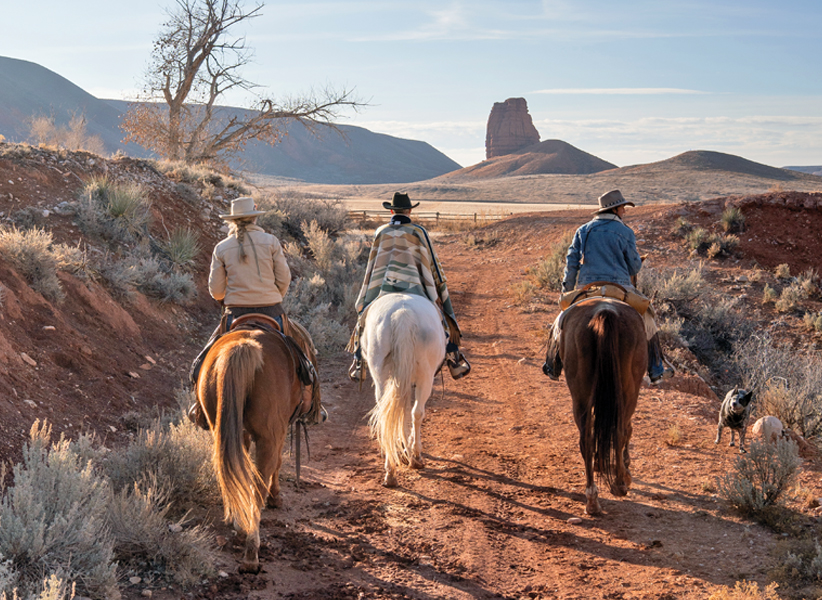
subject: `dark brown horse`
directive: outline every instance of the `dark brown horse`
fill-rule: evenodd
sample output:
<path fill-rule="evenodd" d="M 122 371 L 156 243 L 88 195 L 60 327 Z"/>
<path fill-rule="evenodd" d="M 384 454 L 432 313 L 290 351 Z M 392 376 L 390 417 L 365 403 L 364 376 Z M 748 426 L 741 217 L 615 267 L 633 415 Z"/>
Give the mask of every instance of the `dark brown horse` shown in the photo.
<path fill-rule="evenodd" d="M 316 423 L 322 415 L 318 381 L 313 385 L 303 385 L 297 373 L 297 357 L 283 335 L 277 332 L 256 329 L 233 331 L 221 337 L 214 345 L 204 360 L 197 384 L 197 395 L 214 436 L 214 465 L 223 500 L 226 520 L 233 520 L 236 527 L 246 534 L 245 552 L 240 567 L 241 572 L 259 572 L 258 558 L 260 513 L 264 503 L 275 508 L 280 505 L 279 471 L 282 463 L 282 451 L 290 422 L 299 414 L 306 423 Z M 310 339 L 301 341 L 310 359 L 314 359 Z M 256 445 L 256 466 L 249 451 L 252 440 Z"/>
<path fill-rule="evenodd" d="M 580 435 L 580 449 L 585 463 L 586 481 L 586 514 L 597 515 L 603 513 L 598 500 L 598 490 L 594 480 L 594 470 L 598 471 L 615 496 L 626 496 L 632 479 L 629 471 L 630 459 L 628 447 L 632 432 L 631 418 L 636 408 L 641 382 L 647 367 L 647 341 L 643 321 L 635 309 L 625 303 L 607 298 L 597 299 L 592 298 L 572 305 L 564 315 L 559 342 L 560 356 L 565 369 L 566 379 L 573 401 L 573 413 Z"/>

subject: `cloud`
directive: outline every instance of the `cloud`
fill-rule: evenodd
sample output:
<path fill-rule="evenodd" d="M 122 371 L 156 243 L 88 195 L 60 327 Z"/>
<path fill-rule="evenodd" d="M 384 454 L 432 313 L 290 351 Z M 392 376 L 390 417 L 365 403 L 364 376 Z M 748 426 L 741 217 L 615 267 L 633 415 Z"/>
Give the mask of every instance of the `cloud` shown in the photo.
<path fill-rule="evenodd" d="M 712 93 L 703 91 L 677 88 L 556 88 L 531 91 L 530 94 L 580 95 L 706 95 Z"/>

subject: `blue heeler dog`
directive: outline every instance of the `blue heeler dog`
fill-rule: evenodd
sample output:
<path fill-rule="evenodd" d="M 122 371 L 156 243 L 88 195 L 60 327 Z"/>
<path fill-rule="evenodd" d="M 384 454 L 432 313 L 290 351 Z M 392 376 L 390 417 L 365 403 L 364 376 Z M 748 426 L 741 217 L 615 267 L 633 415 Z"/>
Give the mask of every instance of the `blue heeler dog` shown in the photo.
<path fill-rule="evenodd" d="M 735 431 L 739 431 L 740 447 L 740 453 L 746 453 L 744 446 L 747 425 L 752 408 L 751 402 L 753 397 L 753 393 L 736 387 L 730 391 L 726 395 L 720 406 L 716 441 L 714 443 L 719 444 L 723 427 L 728 427 L 731 432 L 731 438 L 729 446 L 734 446 L 734 435 Z"/>

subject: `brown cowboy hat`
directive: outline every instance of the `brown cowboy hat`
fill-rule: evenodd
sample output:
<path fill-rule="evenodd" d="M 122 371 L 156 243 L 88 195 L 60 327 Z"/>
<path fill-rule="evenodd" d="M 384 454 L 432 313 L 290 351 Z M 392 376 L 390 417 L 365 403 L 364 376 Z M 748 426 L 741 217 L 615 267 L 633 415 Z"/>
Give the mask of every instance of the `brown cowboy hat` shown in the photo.
<path fill-rule="evenodd" d="M 406 193 L 395 192 L 391 203 L 383 202 L 383 207 L 389 210 L 404 209 L 409 209 L 414 208 L 420 204 L 419 202 L 412 205 L 409 197 Z"/>
<path fill-rule="evenodd" d="M 623 196 L 619 190 L 613 190 L 599 197 L 598 202 L 600 208 L 593 214 L 598 214 L 612 209 L 622 205 L 635 206 L 634 202 L 627 201 Z"/>
<path fill-rule="evenodd" d="M 219 215 L 223 220 L 232 220 L 241 218 L 257 216 L 265 214 L 265 211 L 256 210 L 255 201 L 250 197 L 240 197 L 233 200 L 231 204 L 231 211 L 229 214 Z"/>

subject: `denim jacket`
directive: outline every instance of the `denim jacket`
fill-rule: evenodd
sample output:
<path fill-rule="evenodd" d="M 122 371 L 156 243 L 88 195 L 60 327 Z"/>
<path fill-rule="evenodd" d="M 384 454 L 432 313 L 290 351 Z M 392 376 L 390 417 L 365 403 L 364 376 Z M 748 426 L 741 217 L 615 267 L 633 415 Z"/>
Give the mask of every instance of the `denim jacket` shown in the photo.
<path fill-rule="evenodd" d="M 569 291 L 595 281 L 608 281 L 627 286 L 631 285 L 630 277 L 638 273 L 643 263 L 637 250 L 635 234 L 619 217 L 612 213 L 599 214 L 576 231 L 571 245 L 568 249 L 563 280 L 563 291 Z"/>

